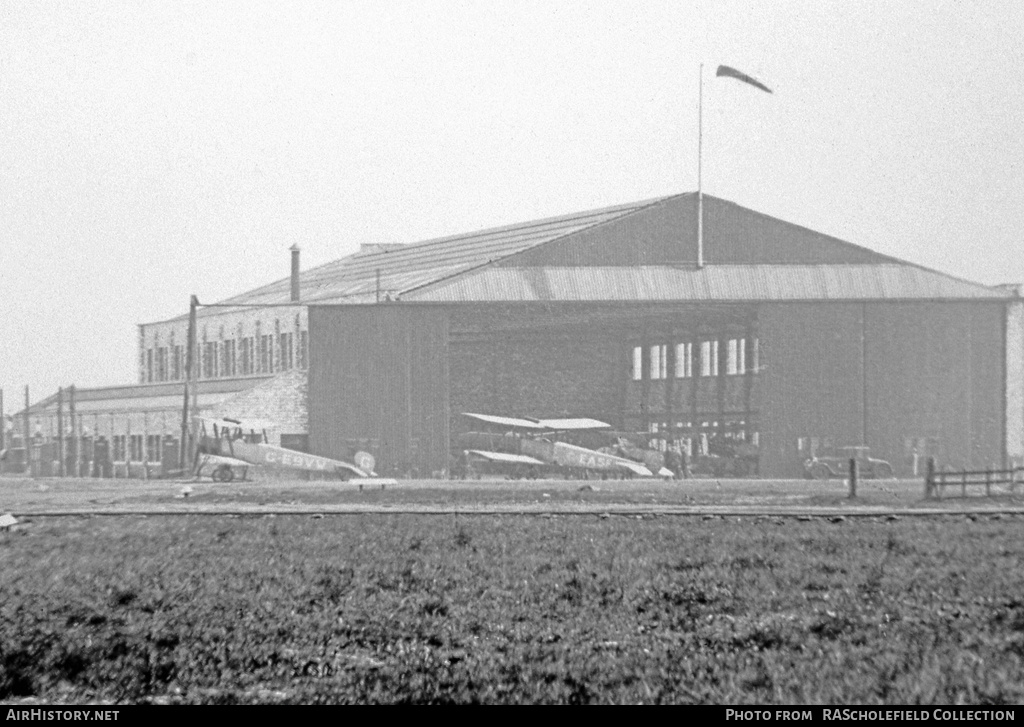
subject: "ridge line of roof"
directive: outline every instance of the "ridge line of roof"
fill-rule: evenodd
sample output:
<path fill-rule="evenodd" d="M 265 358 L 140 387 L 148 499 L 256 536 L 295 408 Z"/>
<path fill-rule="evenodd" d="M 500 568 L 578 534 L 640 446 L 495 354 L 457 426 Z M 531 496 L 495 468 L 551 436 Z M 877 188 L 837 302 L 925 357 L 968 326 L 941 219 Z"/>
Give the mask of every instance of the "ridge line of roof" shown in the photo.
<path fill-rule="evenodd" d="M 545 245 L 562 240 L 584 231 L 592 230 L 606 224 L 618 221 L 672 199 L 688 196 L 695 193 L 687 192 L 643 201 L 630 205 L 622 205 L 629 208 L 620 215 L 586 226 L 578 228 L 564 234 L 538 242 L 506 255 L 490 259 L 485 262 L 470 267 L 465 270 L 454 272 L 430 282 L 421 284 L 402 291 L 398 294 L 400 299 L 405 294 L 415 292 L 422 292 L 432 286 L 449 283 L 458 276 L 473 274 L 496 263 L 539 248 Z"/>

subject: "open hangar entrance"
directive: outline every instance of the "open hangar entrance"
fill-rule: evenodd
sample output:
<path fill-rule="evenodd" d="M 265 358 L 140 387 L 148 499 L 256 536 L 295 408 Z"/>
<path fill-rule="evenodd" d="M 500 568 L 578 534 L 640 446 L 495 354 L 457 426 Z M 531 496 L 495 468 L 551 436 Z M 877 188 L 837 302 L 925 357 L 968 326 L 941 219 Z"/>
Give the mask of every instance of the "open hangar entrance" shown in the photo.
<path fill-rule="evenodd" d="M 755 310 L 752 306 L 730 305 L 549 303 L 493 305 L 453 310 L 450 355 L 453 412 L 473 411 L 539 418 L 587 417 L 605 421 L 637 442 L 653 448 L 684 448 L 693 463 L 726 462 L 732 475 L 756 474 L 756 459 L 735 456 L 756 446 L 759 437 L 756 384 L 757 339 Z M 578 442 L 594 448 L 611 443 L 598 437 Z M 454 418 L 453 431 L 469 424 Z"/>
<path fill-rule="evenodd" d="M 618 431 L 659 433 L 663 447 L 678 442 L 693 458 L 740 449 L 747 469 L 723 474 L 801 477 L 805 458 L 846 445 L 868 445 L 873 456 L 888 460 L 899 476 L 911 476 L 929 455 L 953 466 L 985 466 L 1003 462 L 1004 307 L 997 303 L 820 302 L 687 304 L 537 303 L 405 304 L 310 306 L 309 444 L 314 453 L 343 458 L 362 448 L 374 453 L 382 472 L 426 477 L 449 471 L 453 438 L 472 427 L 462 411 L 542 418 L 585 416 L 607 421 Z"/>

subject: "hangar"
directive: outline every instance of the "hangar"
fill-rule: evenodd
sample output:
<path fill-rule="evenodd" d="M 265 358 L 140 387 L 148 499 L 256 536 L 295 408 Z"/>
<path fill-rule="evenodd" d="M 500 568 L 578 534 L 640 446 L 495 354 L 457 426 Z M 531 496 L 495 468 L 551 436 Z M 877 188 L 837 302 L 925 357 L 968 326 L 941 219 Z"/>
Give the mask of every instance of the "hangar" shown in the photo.
<path fill-rule="evenodd" d="M 724 442 L 745 443 L 757 451 L 756 475 L 801 476 L 803 459 L 830 446 L 867 445 L 904 475 L 912 475 L 928 455 L 952 467 L 1020 462 L 1024 456 L 1024 300 L 1015 286 L 988 287 L 939 273 L 704 194 L 703 264 L 698 264 L 698 196 L 688 193 L 406 245 L 367 245 L 351 256 L 300 273 L 295 247 L 290 277 L 200 310 L 198 332 L 199 379 L 260 382 L 266 396 L 248 397 L 265 409 L 301 402 L 292 431 L 278 433 L 295 447 L 342 459 L 357 448 L 372 451 L 382 472 L 426 475 L 447 473 L 452 440 L 466 424 L 459 413 L 470 411 L 533 417 L 585 416 L 605 420 L 619 430 L 655 432 L 696 452 Z M 183 381 L 187 319 L 181 317 L 139 326 L 139 382 L 143 389 Z"/>

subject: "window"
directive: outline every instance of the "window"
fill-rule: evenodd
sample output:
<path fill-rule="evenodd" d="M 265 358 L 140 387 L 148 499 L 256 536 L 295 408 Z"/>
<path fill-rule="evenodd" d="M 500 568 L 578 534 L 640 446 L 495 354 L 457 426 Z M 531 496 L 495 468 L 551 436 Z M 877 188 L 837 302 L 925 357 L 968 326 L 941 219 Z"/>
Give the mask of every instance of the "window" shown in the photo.
<path fill-rule="evenodd" d="M 641 380 L 643 375 L 642 360 L 642 347 L 638 346 L 633 348 L 632 359 L 632 378 L 635 382 Z"/>
<path fill-rule="evenodd" d="M 157 379 L 160 381 L 166 381 L 168 377 L 168 347 L 160 347 L 157 351 Z"/>
<path fill-rule="evenodd" d="M 280 333 L 279 338 L 280 362 L 280 370 L 284 371 L 289 370 L 293 367 L 294 363 L 293 340 L 293 333 Z"/>
<path fill-rule="evenodd" d="M 143 447 L 143 437 L 140 433 L 139 435 L 130 435 L 130 461 L 142 461 L 143 453 L 142 449 Z"/>
<path fill-rule="evenodd" d="M 154 364 L 153 349 L 148 349 L 146 353 L 146 382 L 154 382 Z"/>
<path fill-rule="evenodd" d="M 701 374 L 702 377 L 717 377 L 719 372 L 718 361 L 718 340 L 701 341 L 701 354 L 700 352 Z"/>
<path fill-rule="evenodd" d="M 235 375 L 236 369 L 235 342 L 232 338 L 231 340 L 227 340 L 222 343 L 221 368 L 221 376 L 230 377 Z"/>
<path fill-rule="evenodd" d="M 247 375 L 251 373 L 250 353 L 251 339 L 247 338 L 242 338 L 240 341 L 239 364 L 239 375 Z"/>
<path fill-rule="evenodd" d="M 752 371 L 757 374 L 760 371 L 759 356 L 759 339 L 755 337 L 752 340 Z"/>
<path fill-rule="evenodd" d="M 741 375 L 746 373 L 746 339 L 741 338 L 739 339 L 729 339 L 727 346 L 727 354 L 726 371 L 727 375 Z"/>
<path fill-rule="evenodd" d="M 307 331 L 299 331 L 298 367 L 304 369 L 308 367 L 308 338 Z"/>
<path fill-rule="evenodd" d="M 678 343 L 675 347 L 675 378 L 687 378 L 692 377 L 692 343 Z"/>
<path fill-rule="evenodd" d="M 171 380 L 178 380 L 183 378 L 182 365 L 183 346 L 178 345 L 173 346 L 173 352 L 171 360 Z"/>
<path fill-rule="evenodd" d="M 148 435 L 146 438 L 146 462 L 158 462 L 161 458 L 161 439 L 160 435 Z"/>
<path fill-rule="evenodd" d="M 652 345 L 650 348 L 650 378 L 653 380 L 667 378 L 667 345 Z"/>
<path fill-rule="evenodd" d="M 259 354 L 259 373 L 266 373 L 270 372 L 270 335 L 263 335 L 260 337 Z"/>
<path fill-rule="evenodd" d="M 202 376 L 207 379 L 216 377 L 216 352 L 217 344 L 214 342 L 203 342 Z"/>

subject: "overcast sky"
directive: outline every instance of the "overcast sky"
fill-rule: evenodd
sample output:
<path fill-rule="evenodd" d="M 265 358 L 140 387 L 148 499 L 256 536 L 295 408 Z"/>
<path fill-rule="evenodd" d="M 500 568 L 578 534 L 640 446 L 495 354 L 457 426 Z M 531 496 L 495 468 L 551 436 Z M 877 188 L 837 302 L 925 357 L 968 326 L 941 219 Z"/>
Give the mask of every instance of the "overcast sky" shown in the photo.
<path fill-rule="evenodd" d="M 26 383 L 36 401 L 62 385 L 97 386 L 136 381 L 137 324 L 186 313 L 190 293 L 209 303 L 288 275 L 288 246 L 300 244 L 304 268 L 337 259 L 367 242 L 408 242 L 696 189 L 698 68 L 705 63 L 704 191 L 765 213 L 948 273 L 988 284 L 1024 281 L 1024 7 L 1020 2 L 822 2 L 577 2 L 427 2 L 51 2 L 0 2 L 0 381 L 8 414 L 21 404 Z M 734 66 L 774 88 L 772 96 L 712 73 L 719 63 Z"/>

